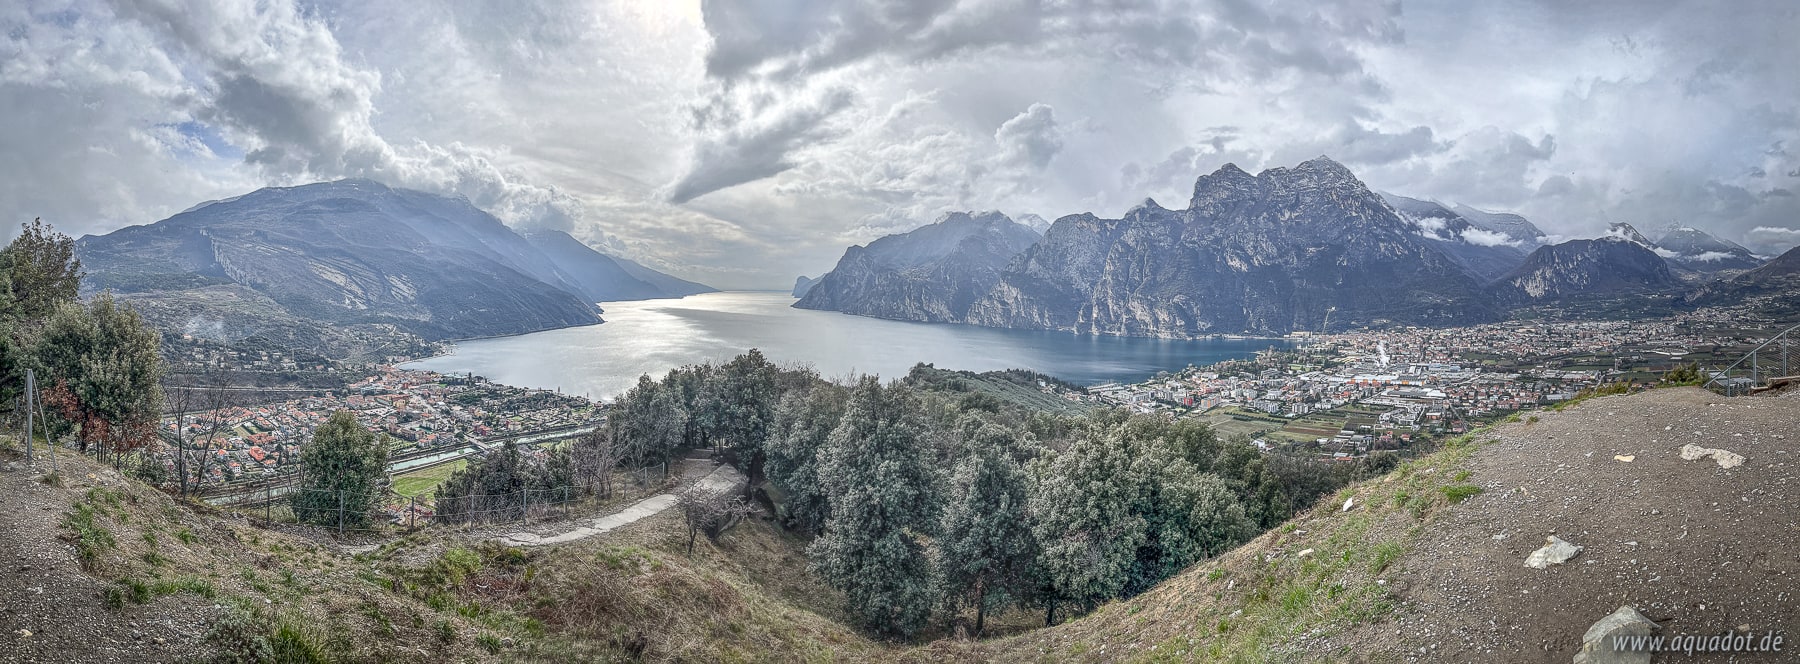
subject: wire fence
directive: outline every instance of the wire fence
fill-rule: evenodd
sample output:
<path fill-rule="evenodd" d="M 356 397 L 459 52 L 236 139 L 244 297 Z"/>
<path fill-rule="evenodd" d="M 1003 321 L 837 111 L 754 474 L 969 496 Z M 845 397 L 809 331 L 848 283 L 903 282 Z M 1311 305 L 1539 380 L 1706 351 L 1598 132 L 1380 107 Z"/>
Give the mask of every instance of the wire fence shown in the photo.
<path fill-rule="evenodd" d="M 633 485 L 646 489 L 668 479 L 668 464 L 659 464 L 633 470 L 617 471 L 609 481 L 589 481 L 549 487 L 520 486 L 511 490 L 449 497 L 425 496 L 401 496 L 385 486 L 363 491 L 354 491 L 267 485 L 260 490 L 263 495 L 234 504 L 239 512 L 261 517 L 267 525 L 296 524 L 322 527 L 339 535 L 362 534 L 389 534 L 429 527 L 469 527 L 565 519 L 582 514 L 609 498 L 616 489 Z"/>

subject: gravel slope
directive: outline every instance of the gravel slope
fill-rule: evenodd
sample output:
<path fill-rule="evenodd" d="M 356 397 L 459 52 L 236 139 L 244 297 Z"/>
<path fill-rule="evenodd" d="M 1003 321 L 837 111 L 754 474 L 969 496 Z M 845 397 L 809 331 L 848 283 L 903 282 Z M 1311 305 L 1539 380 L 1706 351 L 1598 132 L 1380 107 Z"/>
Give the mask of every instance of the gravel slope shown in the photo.
<path fill-rule="evenodd" d="M 1760 636 L 1770 630 L 1800 638 L 1800 521 L 1800 393 L 1728 399 L 1694 387 L 1591 400 L 1561 413 L 1542 413 L 1540 421 L 1499 427 L 1471 460 L 1472 478 L 1486 492 L 1440 513 L 1401 562 L 1394 586 L 1402 602 L 1394 620 L 1366 625 L 1329 639 L 1313 652 L 1348 651 L 1373 661 L 1571 661 L 1588 626 L 1622 605 L 1632 605 L 1662 626 L 1661 635 L 1716 634 L 1745 626 Z M 1522 562 L 1552 534 L 1584 548 L 1573 560 L 1541 570 L 1526 568 Z M 1710 458 L 1683 460 L 1679 451 L 1686 444 L 1727 450 L 1747 457 L 1743 465 L 1727 470 Z M 1791 661 L 1800 646 L 1792 643 L 1783 655 L 1739 656 L 1736 661 Z M 1700 661 L 1727 661 L 1729 656 L 1715 654 Z"/>
<path fill-rule="evenodd" d="M 168 595 L 144 605 L 129 604 L 119 609 L 106 608 L 101 597 L 106 584 L 84 573 L 72 547 L 60 539 L 62 515 L 70 510 L 72 501 L 90 487 L 114 487 L 123 482 L 110 468 L 67 479 L 62 489 L 40 483 L 41 473 L 20 467 L 0 472 L 0 662 L 55 662 L 63 664 L 94 662 L 161 662 L 192 661 L 205 652 L 201 643 L 209 621 L 222 612 L 213 602 L 188 595 Z M 71 468 L 96 469 L 93 463 L 64 461 L 63 473 Z"/>

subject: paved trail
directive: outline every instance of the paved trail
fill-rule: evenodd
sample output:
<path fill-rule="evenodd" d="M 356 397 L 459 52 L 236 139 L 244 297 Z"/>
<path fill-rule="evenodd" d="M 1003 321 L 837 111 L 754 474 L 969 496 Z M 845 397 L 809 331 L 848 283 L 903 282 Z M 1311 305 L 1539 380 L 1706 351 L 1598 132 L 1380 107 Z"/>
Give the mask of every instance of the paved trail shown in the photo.
<path fill-rule="evenodd" d="M 679 499 L 675 493 L 663 493 L 649 497 L 631 505 L 619 512 L 584 521 L 575 528 L 552 535 L 542 535 L 525 532 L 512 533 L 498 538 L 502 543 L 515 546 L 542 546 L 576 541 L 603 534 L 657 514 L 675 505 Z M 746 480 L 745 476 L 731 465 L 718 465 L 708 472 L 708 466 L 690 462 L 683 478 L 694 479 L 697 483 L 710 489 L 723 490 L 742 485 Z"/>

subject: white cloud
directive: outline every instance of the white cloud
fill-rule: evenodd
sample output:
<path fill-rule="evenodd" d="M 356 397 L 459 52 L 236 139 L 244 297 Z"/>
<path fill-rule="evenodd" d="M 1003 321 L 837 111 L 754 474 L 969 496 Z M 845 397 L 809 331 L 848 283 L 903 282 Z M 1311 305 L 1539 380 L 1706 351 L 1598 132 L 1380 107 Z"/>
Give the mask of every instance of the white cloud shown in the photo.
<path fill-rule="evenodd" d="M 1490 231 L 1478 228 L 1469 228 L 1463 232 L 1462 239 L 1472 245 L 1488 247 L 1503 246 L 1522 247 L 1522 242 L 1513 239 L 1503 233 Z"/>
<path fill-rule="evenodd" d="M 1760 226 L 1751 230 L 1746 237 L 1748 244 L 1763 254 L 1770 255 L 1780 254 L 1800 245 L 1800 229 L 1765 226 Z"/>

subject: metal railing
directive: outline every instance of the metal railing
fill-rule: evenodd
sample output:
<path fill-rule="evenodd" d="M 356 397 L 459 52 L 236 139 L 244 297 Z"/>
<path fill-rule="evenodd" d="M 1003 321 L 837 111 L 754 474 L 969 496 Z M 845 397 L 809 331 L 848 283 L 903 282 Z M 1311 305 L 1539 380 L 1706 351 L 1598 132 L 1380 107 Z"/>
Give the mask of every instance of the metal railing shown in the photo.
<path fill-rule="evenodd" d="M 1795 374 L 1800 368 L 1792 348 L 1800 338 L 1800 324 L 1784 330 L 1759 344 L 1748 353 L 1722 370 L 1708 371 L 1703 387 L 1726 396 L 1740 396 L 1763 391 L 1791 383 L 1800 383 L 1800 377 Z"/>

